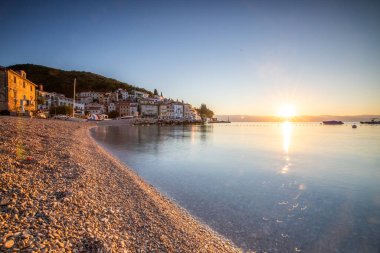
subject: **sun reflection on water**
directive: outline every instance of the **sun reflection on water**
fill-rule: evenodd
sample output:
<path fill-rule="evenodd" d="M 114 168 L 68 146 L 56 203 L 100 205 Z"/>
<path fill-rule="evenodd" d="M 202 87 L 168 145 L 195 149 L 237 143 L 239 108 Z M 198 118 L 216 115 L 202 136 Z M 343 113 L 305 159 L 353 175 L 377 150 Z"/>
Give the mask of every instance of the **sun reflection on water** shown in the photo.
<path fill-rule="evenodd" d="M 283 147 L 285 154 L 287 154 L 289 153 L 289 149 L 291 141 L 292 127 L 292 126 L 291 122 L 287 121 L 282 123 L 283 142 Z M 287 157 L 288 159 L 290 158 L 288 157 Z"/>
<path fill-rule="evenodd" d="M 291 165 L 290 161 L 289 150 L 291 142 L 292 126 L 291 122 L 287 121 L 284 121 L 281 126 L 282 130 L 283 144 L 283 148 L 285 164 L 280 170 L 279 173 L 283 174 L 287 174 L 289 172 L 289 168 Z"/>

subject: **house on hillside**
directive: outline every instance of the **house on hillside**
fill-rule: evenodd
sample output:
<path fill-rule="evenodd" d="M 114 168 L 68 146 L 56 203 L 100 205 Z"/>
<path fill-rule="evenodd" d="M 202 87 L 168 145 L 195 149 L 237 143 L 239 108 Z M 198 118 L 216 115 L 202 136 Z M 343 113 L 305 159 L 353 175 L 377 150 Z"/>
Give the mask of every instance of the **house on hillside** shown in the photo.
<path fill-rule="evenodd" d="M 35 112 L 37 109 L 37 96 L 36 91 L 37 85 L 32 82 L 26 78 L 26 72 L 21 70 L 20 71 L 16 71 L 2 67 L 0 67 L 0 112 L 8 112 L 12 115 L 20 114 L 27 114 L 31 112 Z"/>

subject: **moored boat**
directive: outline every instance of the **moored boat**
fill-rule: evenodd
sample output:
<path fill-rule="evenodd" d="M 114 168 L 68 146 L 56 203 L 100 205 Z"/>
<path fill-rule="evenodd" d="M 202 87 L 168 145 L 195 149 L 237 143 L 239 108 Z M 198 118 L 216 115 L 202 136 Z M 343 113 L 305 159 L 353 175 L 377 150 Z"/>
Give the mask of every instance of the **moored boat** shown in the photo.
<path fill-rule="evenodd" d="M 341 121 L 332 120 L 330 121 L 323 121 L 322 123 L 325 125 L 341 125 L 345 123 Z"/>
<path fill-rule="evenodd" d="M 380 124 L 380 120 L 377 118 L 373 118 L 369 121 L 360 121 L 361 124 L 372 124 L 370 125 L 376 124 Z"/>

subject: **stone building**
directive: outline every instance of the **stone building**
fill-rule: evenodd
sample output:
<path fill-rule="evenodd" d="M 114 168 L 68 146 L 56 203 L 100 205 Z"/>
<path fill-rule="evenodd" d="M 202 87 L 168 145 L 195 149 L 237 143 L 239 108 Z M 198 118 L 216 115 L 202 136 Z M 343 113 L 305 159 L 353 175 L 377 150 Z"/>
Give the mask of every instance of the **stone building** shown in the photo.
<path fill-rule="evenodd" d="M 32 82 L 26 78 L 26 72 L 21 70 L 20 71 L 16 71 L 2 67 L 0 67 L 0 111 L 9 111 L 11 115 L 22 114 L 27 114 L 30 112 L 35 112 L 37 109 L 37 100 L 36 91 L 37 85 Z"/>

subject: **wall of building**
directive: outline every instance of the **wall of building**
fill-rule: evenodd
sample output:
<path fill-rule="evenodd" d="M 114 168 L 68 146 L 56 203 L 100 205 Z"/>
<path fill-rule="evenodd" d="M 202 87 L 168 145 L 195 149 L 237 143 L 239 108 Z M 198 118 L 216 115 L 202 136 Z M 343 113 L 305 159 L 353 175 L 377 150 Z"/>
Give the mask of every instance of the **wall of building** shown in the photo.
<path fill-rule="evenodd" d="M 12 70 L 8 70 L 7 73 L 8 99 L 8 110 L 12 113 L 28 112 L 37 110 L 36 91 L 36 85 L 26 78 L 26 73 L 24 72 L 18 73 Z"/>
<path fill-rule="evenodd" d="M 8 91 L 6 83 L 6 73 L 5 68 L 1 67 L 0 68 L 0 111 L 7 110 L 8 108 Z"/>

